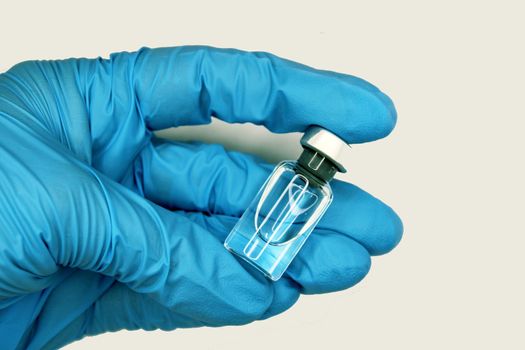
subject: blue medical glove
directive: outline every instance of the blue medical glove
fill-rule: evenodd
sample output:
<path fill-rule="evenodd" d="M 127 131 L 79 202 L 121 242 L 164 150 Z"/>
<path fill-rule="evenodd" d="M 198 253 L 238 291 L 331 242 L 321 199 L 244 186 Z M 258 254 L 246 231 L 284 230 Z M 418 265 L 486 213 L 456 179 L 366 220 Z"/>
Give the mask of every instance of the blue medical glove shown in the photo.
<path fill-rule="evenodd" d="M 273 283 L 226 251 L 221 244 L 273 167 L 249 155 L 227 151 L 216 145 L 169 142 L 154 137 L 152 131 L 182 125 L 207 124 L 213 115 L 228 122 L 252 122 L 279 133 L 305 130 L 311 124 L 322 125 L 350 143 L 371 141 L 386 136 L 393 128 L 397 117 L 391 101 L 375 87 L 355 77 L 317 70 L 267 54 L 200 47 L 179 47 L 115 54 L 109 59 L 72 59 L 61 61 L 34 61 L 21 63 L 0 76 L 0 348 L 53 349 L 84 336 L 122 329 L 167 329 L 203 326 L 239 325 L 272 316 L 291 307 L 301 294 L 324 293 L 345 289 L 359 282 L 370 269 L 370 256 L 390 251 L 399 241 L 403 230 L 400 220 L 389 207 L 352 184 L 333 181 L 335 201 L 281 281 Z"/>

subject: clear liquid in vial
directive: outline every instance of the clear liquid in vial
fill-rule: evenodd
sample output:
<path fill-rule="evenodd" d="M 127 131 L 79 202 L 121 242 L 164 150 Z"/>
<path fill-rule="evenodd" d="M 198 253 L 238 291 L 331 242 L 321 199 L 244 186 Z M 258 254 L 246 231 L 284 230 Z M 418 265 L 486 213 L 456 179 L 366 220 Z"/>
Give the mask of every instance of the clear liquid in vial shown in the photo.
<path fill-rule="evenodd" d="M 231 232 L 227 238 L 224 245 L 229 250 L 253 265 L 274 281 L 280 278 L 300 249 L 332 201 L 332 193 L 328 183 L 321 181 L 313 181 L 299 171 L 296 162 L 282 162 L 277 166 Z"/>

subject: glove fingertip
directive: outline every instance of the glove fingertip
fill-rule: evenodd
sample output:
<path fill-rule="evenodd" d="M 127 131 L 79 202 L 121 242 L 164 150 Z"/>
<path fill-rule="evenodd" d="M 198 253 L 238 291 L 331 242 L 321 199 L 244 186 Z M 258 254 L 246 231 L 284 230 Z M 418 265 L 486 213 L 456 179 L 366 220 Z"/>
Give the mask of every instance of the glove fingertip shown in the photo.
<path fill-rule="evenodd" d="M 350 238 L 339 234 L 322 231 L 318 231 L 313 233 L 301 252 L 291 265 L 288 271 L 289 276 L 300 285 L 302 294 L 317 294 L 326 293 L 344 290 L 353 286 L 359 282 L 366 276 L 370 269 L 371 265 L 371 260 L 370 255 L 364 247 Z"/>

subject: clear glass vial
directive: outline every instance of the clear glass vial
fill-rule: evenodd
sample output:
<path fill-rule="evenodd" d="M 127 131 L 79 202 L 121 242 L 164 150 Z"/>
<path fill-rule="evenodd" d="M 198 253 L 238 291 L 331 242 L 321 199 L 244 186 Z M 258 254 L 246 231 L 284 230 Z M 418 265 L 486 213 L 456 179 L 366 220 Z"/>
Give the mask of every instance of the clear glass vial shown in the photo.
<path fill-rule="evenodd" d="M 331 203 L 333 196 L 329 182 L 337 172 L 347 172 L 339 160 L 344 149 L 349 147 L 343 140 L 330 132 L 317 126 L 313 126 L 308 129 L 300 141 L 304 150 L 297 161 L 284 161 L 278 164 L 228 236 L 224 244 L 227 249 L 250 263 L 274 281 L 279 279 L 297 254 Z"/>

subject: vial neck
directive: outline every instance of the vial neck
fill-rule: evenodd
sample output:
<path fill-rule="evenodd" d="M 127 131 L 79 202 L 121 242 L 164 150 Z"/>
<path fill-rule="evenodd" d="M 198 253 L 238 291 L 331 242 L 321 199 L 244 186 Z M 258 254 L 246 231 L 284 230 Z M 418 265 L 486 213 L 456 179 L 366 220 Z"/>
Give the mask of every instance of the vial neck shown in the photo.
<path fill-rule="evenodd" d="M 297 162 L 299 171 L 310 180 L 317 183 L 323 184 L 329 182 L 333 178 L 337 171 L 337 168 L 334 163 L 327 158 L 321 153 L 306 147 L 304 147 L 303 151 L 299 158 Z"/>

